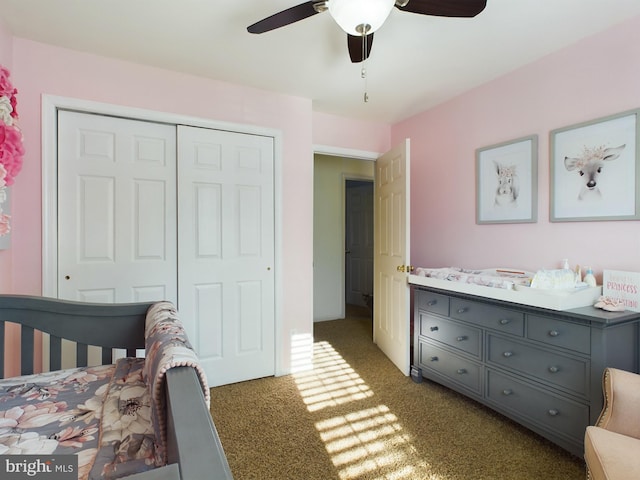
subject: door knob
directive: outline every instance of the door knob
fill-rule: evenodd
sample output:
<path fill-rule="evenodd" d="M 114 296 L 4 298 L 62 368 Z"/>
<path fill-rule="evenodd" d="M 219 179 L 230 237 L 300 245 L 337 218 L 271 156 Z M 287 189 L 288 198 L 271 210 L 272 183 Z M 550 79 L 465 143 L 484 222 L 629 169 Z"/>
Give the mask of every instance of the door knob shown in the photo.
<path fill-rule="evenodd" d="M 404 272 L 409 273 L 413 272 L 415 268 L 413 266 L 409 265 L 401 265 L 397 266 L 397 271 L 400 272 Z"/>

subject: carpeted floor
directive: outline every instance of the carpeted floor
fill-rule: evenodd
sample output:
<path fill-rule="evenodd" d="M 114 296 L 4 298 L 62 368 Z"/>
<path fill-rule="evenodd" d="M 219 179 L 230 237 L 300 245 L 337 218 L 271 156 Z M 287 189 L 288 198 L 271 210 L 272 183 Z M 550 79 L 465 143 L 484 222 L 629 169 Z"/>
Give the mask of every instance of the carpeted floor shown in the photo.
<path fill-rule="evenodd" d="M 211 410 L 235 480 L 330 480 L 335 479 L 374 480 L 510 480 L 545 479 L 576 480 L 585 478 L 583 461 L 481 405 L 432 382 L 415 383 L 401 374 L 372 341 L 371 318 L 354 312 L 347 319 L 316 323 L 314 334 L 314 370 L 282 377 L 261 379 L 212 389 Z"/>

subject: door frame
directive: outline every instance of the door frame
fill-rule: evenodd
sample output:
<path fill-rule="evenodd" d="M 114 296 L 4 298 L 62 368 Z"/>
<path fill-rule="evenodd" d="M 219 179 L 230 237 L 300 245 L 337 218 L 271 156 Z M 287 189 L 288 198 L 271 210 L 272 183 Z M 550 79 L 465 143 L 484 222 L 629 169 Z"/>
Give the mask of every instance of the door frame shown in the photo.
<path fill-rule="evenodd" d="M 156 111 L 74 98 L 44 94 L 42 98 L 41 110 L 42 176 L 42 296 L 56 297 L 58 288 L 58 272 L 57 252 L 58 248 L 57 201 L 57 154 L 58 150 L 57 133 L 57 111 L 62 109 L 95 114 L 112 116 L 144 121 L 177 125 L 183 125 L 272 137 L 274 141 L 274 222 L 275 270 L 274 274 L 275 290 L 274 306 L 275 324 L 275 352 L 282 351 L 283 318 L 282 313 L 282 180 L 283 132 L 276 129 L 226 122 L 180 114 Z M 275 353 L 275 376 L 286 374 L 281 357 Z"/>
<path fill-rule="evenodd" d="M 341 280 L 342 284 L 340 289 L 341 293 L 341 315 L 345 316 L 345 282 L 346 272 L 344 251 L 345 239 L 346 194 L 345 192 L 347 180 L 373 180 L 372 177 L 352 175 L 343 173 L 341 179 L 342 183 L 341 190 L 340 226 L 340 230 L 339 235 L 341 236 L 343 245 L 341 258 Z M 365 160 L 374 162 L 383 154 L 379 152 L 369 151 L 318 144 L 313 144 L 313 155 L 322 155 L 346 158 L 356 160 Z M 323 319 L 318 321 L 325 321 Z"/>

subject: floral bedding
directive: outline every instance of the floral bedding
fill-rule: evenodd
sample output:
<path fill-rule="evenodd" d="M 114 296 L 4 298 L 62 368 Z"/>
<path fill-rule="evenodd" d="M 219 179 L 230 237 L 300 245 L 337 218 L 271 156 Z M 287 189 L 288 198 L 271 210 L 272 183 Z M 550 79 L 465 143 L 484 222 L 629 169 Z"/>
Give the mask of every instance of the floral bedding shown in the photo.
<path fill-rule="evenodd" d="M 187 339 L 174 306 L 168 302 L 161 302 L 151 307 L 147 315 L 146 336 L 147 358 L 121 358 L 111 365 L 78 368 L 0 380 L 0 454 L 78 454 L 78 478 L 82 480 L 115 479 L 161 466 L 166 463 L 165 439 L 166 435 L 165 403 L 163 382 L 168 369 L 178 366 L 193 366 L 198 374 L 207 404 L 209 400 L 209 391 L 205 376 Z"/>
<path fill-rule="evenodd" d="M 200 381 L 206 405 L 210 408 L 210 395 L 206 375 L 187 337 L 182 324 L 178 318 L 178 314 L 173 304 L 169 302 L 159 302 L 150 307 L 147 315 L 145 331 L 145 342 L 146 360 L 143 372 L 144 380 L 151 394 L 152 400 L 151 418 L 155 431 L 160 433 L 158 455 L 161 460 L 166 462 L 166 419 L 164 413 L 166 409 L 166 399 L 164 393 L 164 381 L 166 372 L 171 368 L 186 366 L 194 368 Z"/>
<path fill-rule="evenodd" d="M 80 368 L 0 380 L 0 454 L 65 454 L 74 453 L 78 455 L 79 479 L 114 479 L 129 474 L 147 470 L 156 466 L 155 449 L 157 442 L 150 419 L 150 395 L 142 380 L 142 370 L 145 359 L 126 358 L 118 360 L 114 365 Z"/>

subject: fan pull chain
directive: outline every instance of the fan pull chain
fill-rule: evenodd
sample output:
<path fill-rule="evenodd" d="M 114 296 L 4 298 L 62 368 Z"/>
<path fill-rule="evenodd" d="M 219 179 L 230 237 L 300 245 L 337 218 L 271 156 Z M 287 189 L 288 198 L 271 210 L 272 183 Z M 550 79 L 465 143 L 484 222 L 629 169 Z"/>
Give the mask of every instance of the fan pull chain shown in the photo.
<path fill-rule="evenodd" d="M 363 97 L 364 103 L 367 103 L 369 98 L 367 90 L 368 84 L 367 79 L 366 64 L 367 58 L 366 54 L 368 49 L 367 48 L 367 38 L 366 33 L 363 32 L 362 37 L 363 35 L 362 48 L 362 59 L 361 78 L 364 79 L 364 84 L 365 84 Z"/>

